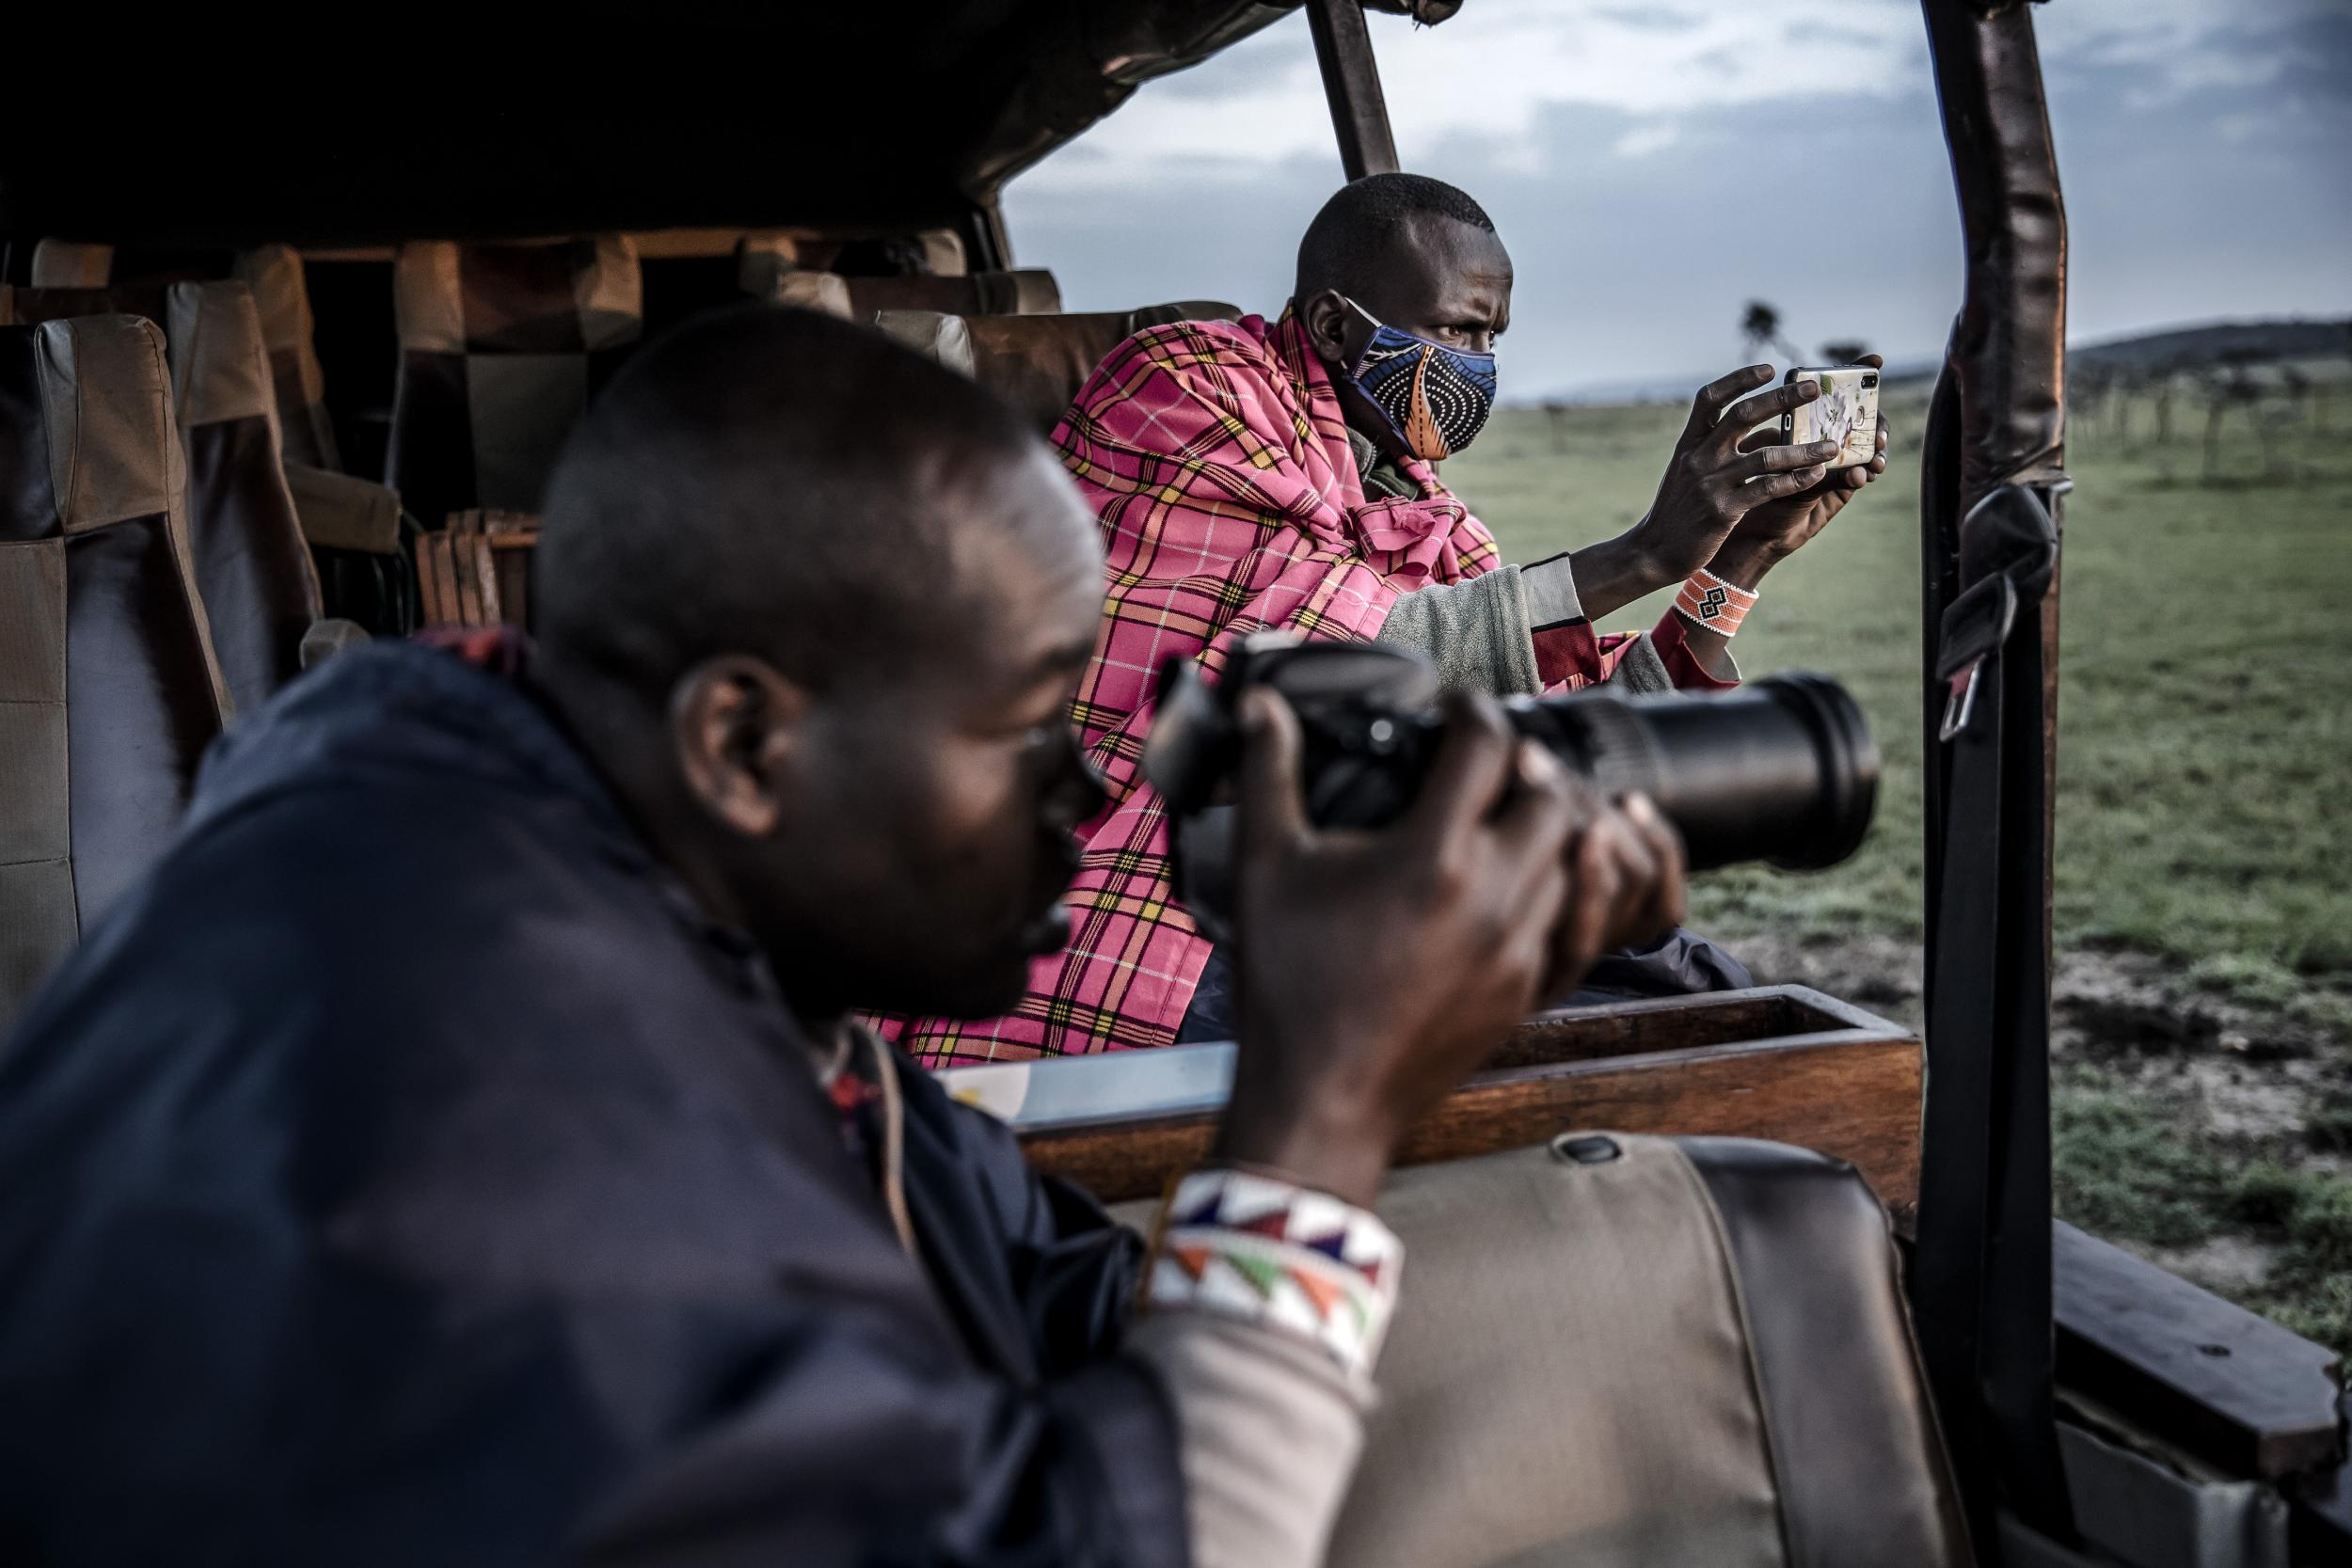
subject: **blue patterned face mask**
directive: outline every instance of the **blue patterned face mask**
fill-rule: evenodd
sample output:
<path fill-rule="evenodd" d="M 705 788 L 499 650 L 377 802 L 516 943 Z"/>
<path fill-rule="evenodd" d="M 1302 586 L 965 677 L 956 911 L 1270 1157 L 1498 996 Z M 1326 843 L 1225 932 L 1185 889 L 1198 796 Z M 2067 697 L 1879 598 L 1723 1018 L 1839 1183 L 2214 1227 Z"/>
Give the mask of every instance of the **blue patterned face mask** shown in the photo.
<path fill-rule="evenodd" d="M 1351 299 L 1345 303 L 1375 328 L 1373 336 L 1347 375 L 1388 418 L 1410 452 L 1426 461 L 1438 461 L 1465 449 L 1481 430 L 1490 412 L 1498 388 L 1496 356 L 1457 350 L 1384 325 Z"/>

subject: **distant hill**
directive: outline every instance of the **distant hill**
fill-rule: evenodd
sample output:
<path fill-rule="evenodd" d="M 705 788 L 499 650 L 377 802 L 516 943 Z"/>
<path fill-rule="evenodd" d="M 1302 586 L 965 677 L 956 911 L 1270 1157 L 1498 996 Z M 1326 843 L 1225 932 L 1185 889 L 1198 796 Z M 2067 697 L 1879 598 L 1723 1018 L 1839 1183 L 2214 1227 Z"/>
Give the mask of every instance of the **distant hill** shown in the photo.
<path fill-rule="evenodd" d="M 2069 348 L 2073 366 L 2148 370 L 2169 362 L 2210 363 L 2226 355 L 2249 354 L 2266 359 L 2314 358 L 2352 354 L 2352 320 L 2289 320 L 2243 323 L 2226 322 L 2181 328 Z"/>
<path fill-rule="evenodd" d="M 2137 372 L 2170 362 L 2207 364 L 2223 356 L 2248 351 L 2262 359 L 2318 358 L 2352 355 L 2352 319 L 2297 319 L 2212 323 L 2089 343 L 2069 344 L 2069 360 L 2073 368 L 2121 368 Z M 1585 384 L 1552 395 L 1550 400 L 1578 404 L 1688 401 L 1693 389 L 1721 371 L 1679 376 L 1648 376 Z M 1894 386 L 1933 378 L 1942 366 L 1939 358 L 1909 358 L 1888 365 L 1884 376 Z M 1533 406 L 1549 400 L 1541 396 L 1509 399 L 1514 406 Z"/>

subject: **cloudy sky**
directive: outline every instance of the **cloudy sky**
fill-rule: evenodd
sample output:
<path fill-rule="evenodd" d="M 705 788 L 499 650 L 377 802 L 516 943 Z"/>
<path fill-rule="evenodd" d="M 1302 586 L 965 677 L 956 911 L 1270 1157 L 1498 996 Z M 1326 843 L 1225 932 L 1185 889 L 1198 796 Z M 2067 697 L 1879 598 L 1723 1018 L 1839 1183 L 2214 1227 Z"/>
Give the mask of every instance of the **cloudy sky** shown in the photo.
<path fill-rule="evenodd" d="M 1743 360 L 1737 323 L 1746 299 L 1774 302 L 1798 345 L 1861 338 L 1899 362 L 1939 352 L 1960 285 L 1957 216 L 1915 0 L 1474 0 L 1436 30 L 1376 15 L 1372 29 L 1403 163 L 1466 187 L 1488 209 L 1515 257 L 1518 279 L 1502 366 L 1506 397 L 1696 383 Z M 2284 314 L 2352 314 L 2352 0 L 2058 0 L 2036 12 L 2073 233 L 2072 336 L 2080 342 L 2189 322 Z M 1196 70 L 1148 85 L 1117 114 L 1010 185 L 1005 209 L 1021 263 L 1054 267 L 1073 310 L 1185 297 L 1219 297 L 1271 313 L 1286 295 L 1297 233 L 1341 176 L 1304 19 L 1295 14 Z"/>

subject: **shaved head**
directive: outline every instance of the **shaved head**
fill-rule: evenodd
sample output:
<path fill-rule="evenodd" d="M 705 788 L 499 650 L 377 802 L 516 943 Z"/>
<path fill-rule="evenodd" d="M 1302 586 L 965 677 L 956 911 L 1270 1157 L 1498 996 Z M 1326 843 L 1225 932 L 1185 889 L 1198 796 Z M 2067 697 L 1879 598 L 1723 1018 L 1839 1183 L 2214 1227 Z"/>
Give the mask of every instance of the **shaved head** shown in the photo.
<path fill-rule="evenodd" d="M 1027 525 L 1029 518 L 977 515 L 983 477 L 1039 457 L 1038 443 L 1014 413 L 972 382 L 861 326 L 810 312 L 751 305 L 700 318 L 650 346 L 614 379 L 573 435 L 553 474 L 534 568 L 537 631 L 546 658 L 582 665 L 654 696 L 687 670 L 720 652 L 755 651 L 798 683 L 821 690 L 904 665 L 892 655 L 944 623 L 961 595 L 976 529 Z"/>
<path fill-rule="evenodd" d="M 1495 224 L 1474 199 L 1455 186 L 1426 176 L 1395 172 L 1370 175 L 1340 187 L 1311 220 L 1299 245 L 1294 296 L 1300 301 L 1327 289 L 1354 298 L 1375 291 L 1396 263 L 1396 254 L 1412 227 L 1434 220 L 1457 223 L 1492 236 Z"/>
<path fill-rule="evenodd" d="M 1061 466 L 1017 415 L 977 385 L 859 325 L 762 305 L 703 316 L 650 346 L 610 385 L 570 439 L 552 479 L 536 562 L 537 687 L 601 771 L 629 816 L 713 920 L 749 934 L 813 1036 L 853 1008 L 986 1017 L 1019 999 L 1031 960 L 1065 941 L 1069 922 L 1057 900 L 1076 866 L 1075 829 L 1104 800 L 1067 720 L 1100 626 L 1104 572 L 1095 525 Z"/>

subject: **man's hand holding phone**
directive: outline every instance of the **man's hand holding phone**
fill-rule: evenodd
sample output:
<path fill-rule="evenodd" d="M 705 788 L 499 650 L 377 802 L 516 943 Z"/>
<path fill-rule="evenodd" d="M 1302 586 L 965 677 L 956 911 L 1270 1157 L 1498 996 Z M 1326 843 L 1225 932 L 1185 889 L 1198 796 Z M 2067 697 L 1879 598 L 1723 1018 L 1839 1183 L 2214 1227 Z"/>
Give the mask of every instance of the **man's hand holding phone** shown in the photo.
<path fill-rule="evenodd" d="M 1681 581 L 1701 566 L 1751 592 L 1772 566 L 1815 535 L 1860 487 L 1885 470 L 1888 437 L 1884 419 L 1876 415 L 1875 451 L 1851 467 L 1837 467 L 1848 455 L 1844 441 L 1785 439 L 1782 424 L 1822 396 L 1818 372 L 1794 372 L 1785 385 L 1770 388 L 1772 367 L 1758 363 L 1732 372 L 1700 388 L 1648 513 L 1624 534 L 1578 549 L 1570 559 L 1570 568 L 1585 615 L 1597 620 L 1648 594 Z M 1856 366 L 1881 369 L 1879 356 L 1865 356 Z"/>
<path fill-rule="evenodd" d="M 1868 372 L 1867 387 L 1859 375 L 1851 377 L 1852 387 L 1836 388 L 1840 397 L 1867 398 L 1859 431 L 1849 432 L 1841 420 L 1834 431 L 1838 448 L 1811 484 L 1788 495 L 1769 499 L 1741 516 L 1708 564 L 1718 577 L 1751 591 L 1768 570 L 1818 534 L 1864 486 L 1886 471 L 1890 431 L 1879 405 L 1877 372 L 1883 369 L 1883 356 L 1867 354 L 1849 369 Z M 1789 436 L 1812 433 L 1818 426 L 1803 415 L 1805 407 L 1820 399 L 1827 372 L 1791 371 L 1792 385 L 1813 387 L 1814 395 L 1790 404 L 1779 425 L 1752 430 L 1738 442 L 1740 451 L 1788 450 Z"/>

